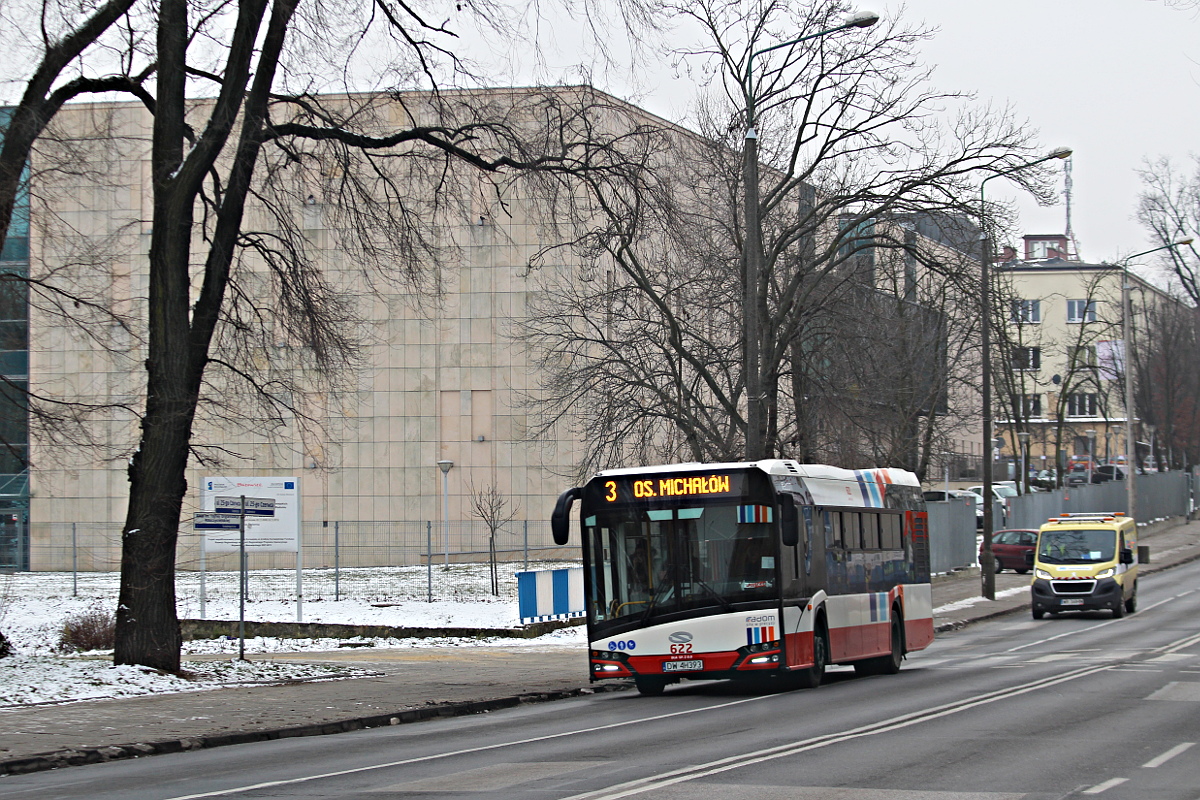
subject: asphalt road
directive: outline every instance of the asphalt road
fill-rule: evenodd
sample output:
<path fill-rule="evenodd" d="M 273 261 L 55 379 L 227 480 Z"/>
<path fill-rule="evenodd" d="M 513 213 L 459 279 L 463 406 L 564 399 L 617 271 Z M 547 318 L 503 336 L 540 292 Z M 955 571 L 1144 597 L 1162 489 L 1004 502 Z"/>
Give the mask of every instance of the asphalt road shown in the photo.
<path fill-rule="evenodd" d="M 930 649 L 913 656 L 899 675 L 857 679 L 850 670 L 837 670 L 815 691 L 758 692 L 727 683 L 682 684 L 656 699 L 629 692 L 598 695 L 462 718 L 316 738 L 285 740 L 0 778 L 0 797 L 183 800 L 217 798 L 524 798 L 554 800 L 678 799 L 716 796 L 733 800 L 978 800 L 1100 797 L 1104 800 L 1197 800 L 1200 796 L 1200 587 L 1200 562 L 1141 578 L 1139 612 L 1120 621 L 1103 614 L 1033 620 L 1026 615 L 1005 617 L 942 636 Z"/>

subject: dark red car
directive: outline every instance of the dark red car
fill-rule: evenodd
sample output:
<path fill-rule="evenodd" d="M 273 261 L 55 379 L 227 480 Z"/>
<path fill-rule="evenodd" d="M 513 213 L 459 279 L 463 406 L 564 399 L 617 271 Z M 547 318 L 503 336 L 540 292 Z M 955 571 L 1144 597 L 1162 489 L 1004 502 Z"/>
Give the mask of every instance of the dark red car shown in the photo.
<path fill-rule="evenodd" d="M 1012 569 L 1019 573 L 1027 573 L 1030 569 L 1026 559 L 1026 554 L 1034 552 L 1036 546 L 1038 533 L 1038 529 L 1004 529 L 993 532 L 993 553 L 995 561 L 995 572 L 999 573 L 1004 569 Z"/>

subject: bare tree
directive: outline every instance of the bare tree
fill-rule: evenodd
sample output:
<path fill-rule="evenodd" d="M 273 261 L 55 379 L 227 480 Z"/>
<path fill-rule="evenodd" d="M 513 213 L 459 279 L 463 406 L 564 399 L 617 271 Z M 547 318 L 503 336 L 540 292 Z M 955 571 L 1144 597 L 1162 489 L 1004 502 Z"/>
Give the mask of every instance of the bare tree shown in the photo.
<path fill-rule="evenodd" d="M 234 6 L 201 7 L 186 0 L 164 0 L 140 15 L 124 14 L 131 6 L 112 5 L 108 18 L 120 18 L 119 35 L 103 45 L 118 77 L 87 90 L 122 90 L 137 96 L 148 119 L 147 147 L 153 200 L 149 217 L 148 296 L 119 319 L 129 325 L 131 370 L 144 364 L 145 380 L 126 407 L 136 415 L 137 443 L 128 449 L 130 494 L 123 534 L 115 661 L 177 671 L 180 641 L 174 590 L 175 549 L 189 457 L 204 465 L 227 454 L 193 438 L 197 419 L 231 415 L 247 428 L 278 430 L 310 422 L 304 387 L 335 390 L 358 356 L 358 302 L 325 270 L 327 258 L 307 235 L 306 214 L 317 214 L 338 248 L 371 279 L 421 289 L 428 274 L 453 261 L 449 223 L 482 194 L 502 209 L 512 184 L 534 174 L 563 186 L 569 173 L 620 172 L 621 152 L 599 133 L 607 101 L 587 88 L 493 93 L 445 88 L 471 76 L 454 51 L 455 32 L 418 5 L 379 2 L 364 6 L 312 0 L 254 0 Z M 60 89 L 31 111 L 32 126 L 12 124 L 4 147 L 37 141 L 49 158 L 80 145 L 84 131 L 67 129 L 56 139 L 44 124 L 68 96 Z M 377 40 L 391 59 L 376 81 L 401 88 L 366 94 L 327 91 L 360 68 L 360 42 Z M 521 9 L 487 2 L 459 6 L 457 16 L 508 36 Z M 87 271 L 87 262 L 65 258 L 71 265 L 45 281 L 66 299 L 57 302 L 63 318 L 84 327 L 80 304 L 70 301 L 70 280 Z M 25 156 L 16 150 L 9 160 L 8 201 Z"/>
<path fill-rule="evenodd" d="M 1140 172 L 1144 189 L 1139 198 L 1137 217 L 1158 245 L 1166 248 L 1184 239 L 1200 236 L 1200 157 L 1193 156 L 1191 173 L 1178 170 L 1166 157 L 1146 164 Z M 1171 247 L 1162 251 L 1161 257 L 1194 307 L 1200 308 L 1200 250 L 1195 242 L 1186 246 Z"/>
<path fill-rule="evenodd" d="M 940 108 L 964 99 L 929 89 L 926 70 L 915 63 L 915 46 L 927 34 L 896 20 L 865 31 L 759 53 L 783 40 L 830 28 L 848 9 L 844 3 L 764 3 L 754 8 L 704 1 L 673 7 L 676 13 L 703 32 L 703 40 L 679 58 L 714 80 L 713 92 L 696 108 L 695 135 L 663 125 L 664 138 L 643 153 L 641 180 L 622 184 L 590 182 L 587 201 L 555 213 L 573 240 L 584 231 L 582 255 L 592 258 L 594 281 L 547 287 L 547 299 L 526 333 L 549 377 L 543 387 L 553 398 L 544 425 L 557 425 L 572 417 L 591 446 L 583 469 L 650 459 L 723 459 L 744 457 L 747 439 L 747 369 L 758 370 L 766 414 L 763 422 L 767 453 L 815 454 L 821 426 L 834 424 L 809 405 L 810 387 L 830 372 L 818 360 L 806 368 L 804 358 L 824 351 L 835 330 L 836 309 L 864 292 L 878 291 L 881 277 L 862 267 L 888 253 L 908 255 L 925 269 L 958 281 L 965 261 L 951 264 L 942 246 L 909 236 L 900 222 L 916 217 L 974 216 L 978 178 L 1023 161 L 1033 149 L 1027 133 L 1004 113 L 966 108 L 947 126 Z M 763 157 L 761 208 L 764 259 L 759 360 L 746 366 L 743 315 L 742 141 L 751 98 L 760 112 L 755 124 Z M 877 442 L 868 448 L 872 457 L 886 458 L 929 437 L 916 435 L 908 412 L 899 448 Z M 900 318 L 904 294 L 887 319 Z M 875 396 L 882 406 L 894 398 L 890 391 Z M 858 390 L 878 393 L 883 380 Z M 752 77 L 747 68 L 752 53 L 758 53 Z M 826 396 L 847 395 L 849 384 Z M 850 421 L 859 427 L 869 410 Z M 861 462 L 858 449 L 844 458 Z M 909 395 L 920 381 L 911 375 Z"/>
<path fill-rule="evenodd" d="M 1134 351 L 1135 401 L 1140 419 L 1156 427 L 1156 458 L 1169 469 L 1183 469 L 1200 462 L 1200 319 L 1195 310 L 1169 300 L 1144 307 L 1138 347 Z"/>
<path fill-rule="evenodd" d="M 479 519 L 487 526 L 489 533 L 489 556 L 491 587 L 493 595 L 499 596 L 498 562 L 496 540 L 498 532 L 506 525 L 515 520 L 520 513 L 520 506 L 510 506 L 508 498 L 493 483 L 478 489 L 470 486 L 470 507 L 472 515 Z"/>

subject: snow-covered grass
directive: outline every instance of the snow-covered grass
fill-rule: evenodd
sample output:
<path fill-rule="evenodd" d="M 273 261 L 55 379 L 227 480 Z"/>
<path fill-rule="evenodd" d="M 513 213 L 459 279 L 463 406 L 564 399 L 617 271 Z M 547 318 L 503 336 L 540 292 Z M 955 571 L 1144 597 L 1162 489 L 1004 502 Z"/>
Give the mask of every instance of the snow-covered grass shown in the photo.
<path fill-rule="evenodd" d="M 56 652 L 60 629 L 66 619 L 96 608 L 109 612 L 116 607 L 119 577 L 116 573 L 19 573 L 0 576 L 0 629 L 13 644 L 14 655 L 0 660 L 0 706 L 122 697 L 144 694 L 202 690 L 237 684 L 357 677 L 371 673 L 350 667 L 279 660 L 280 655 L 335 649 L 347 645 L 393 648 L 479 646 L 587 646 L 582 628 L 567 628 L 536 639 L 497 637 L 485 640 L 441 638 L 403 639 L 386 638 L 316 639 L 248 638 L 244 644 L 249 661 L 239 661 L 237 639 L 197 640 L 183 643 L 184 677 L 133 667 L 113 667 L 110 651 L 66 655 Z M 490 595 L 487 565 L 451 565 L 453 591 L 445 592 L 458 599 L 426 601 L 414 598 L 413 582 L 420 578 L 419 594 L 424 594 L 425 577 L 400 568 L 359 568 L 342 572 L 346 592 L 357 599 L 307 599 L 300 608 L 305 622 L 403 627 L 505 629 L 520 625 L 513 566 L 503 567 L 500 598 Z M 245 619 L 264 622 L 296 622 L 295 572 L 252 571 Z M 240 614 L 236 575 L 226 573 L 211 573 L 205 577 L 205 619 L 236 620 Z M 181 618 L 200 617 L 198 577 L 193 574 L 180 579 L 178 611 Z M 531 569 L 552 566 L 530 564 Z M 444 589 L 448 576 L 440 575 Z"/>

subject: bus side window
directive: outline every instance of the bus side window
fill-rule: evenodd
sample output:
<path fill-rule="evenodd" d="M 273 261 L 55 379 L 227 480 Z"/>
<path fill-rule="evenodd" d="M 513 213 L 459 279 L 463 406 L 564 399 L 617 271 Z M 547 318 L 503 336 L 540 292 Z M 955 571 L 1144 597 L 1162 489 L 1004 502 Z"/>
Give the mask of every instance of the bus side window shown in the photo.
<path fill-rule="evenodd" d="M 824 511 L 823 514 L 827 548 L 842 548 L 842 540 L 840 520 L 840 514 L 837 512 Z"/>
<path fill-rule="evenodd" d="M 862 529 L 864 549 L 880 549 L 881 544 L 880 539 L 880 521 L 881 515 L 877 512 L 864 512 L 862 515 L 863 524 Z"/>
<path fill-rule="evenodd" d="M 843 546 L 847 549 L 860 549 L 862 545 L 859 515 L 857 512 L 842 512 L 842 540 Z"/>

